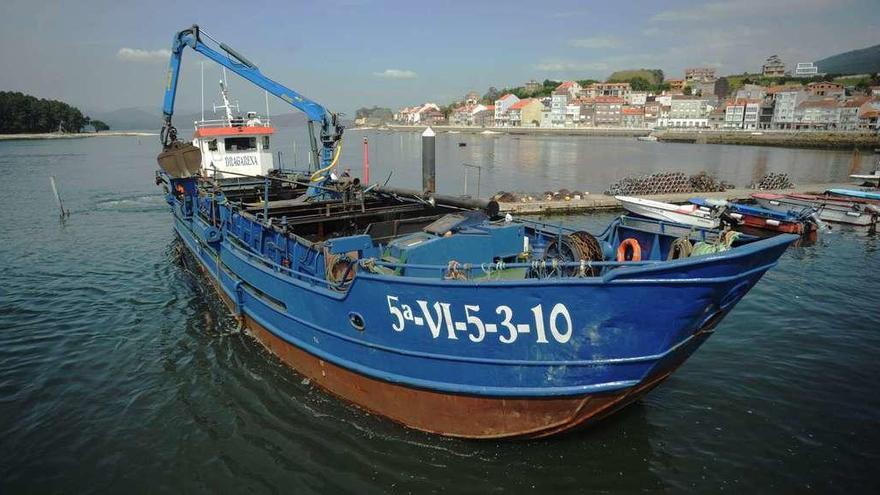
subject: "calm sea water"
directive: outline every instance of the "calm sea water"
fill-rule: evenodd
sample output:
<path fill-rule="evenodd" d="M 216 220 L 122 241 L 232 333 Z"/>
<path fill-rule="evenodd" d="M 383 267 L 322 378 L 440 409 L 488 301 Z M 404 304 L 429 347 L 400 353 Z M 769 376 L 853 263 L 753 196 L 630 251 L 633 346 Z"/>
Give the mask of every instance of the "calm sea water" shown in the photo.
<path fill-rule="evenodd" d="M 449 491 L 522 493 L 659 490 L 713 492 L 866 492 L 880 489 L 874 470 L 880 460 L 880 395 L 875 381 L 880 374 L 880 237 L 856 230 L 837 228 L 813 245 L 793 248 L 718 328 L 716 334 L 669 380 L 642 401 L 591 429 L 554 439 L 525 442 L 477 442 L 448 439 L 411 431 L 364 413 L 317 390 L 236 329 L 226 310 L 180 258 L 168 213 L 152 181 L 157 138 L 108 138 L 61 141 L 0 143 L 0 192 L 7 203 L 0 218 L 0 492 L 82 492 L 425 493 Z M 438 177 L 442 192 L 459 192 L 462 160 L 483 166 L 482 191 L 516 188 L 538 190 L 572 186 L 597 191 L 624 174 L 670 168 L 688 172 L 708 169 L 731 181 L 748 182 L 756 171 L 788 171 L 796 181 L 843 178 L 851 168 L 852 154 L 782 149 L 640 143 L 628 139 L 522 138 L 441 135 Z M 384 178 L 394 168 L 393 185 L 417 187 L 418 136 L 409 134 L 373 134 L 373 175 Z M 72 217 L 59 223 L 47 176 L 56 175 Z M 567 222 L 597 229 L 612 218 L 606 214 L 563 218 Z M 359 169 L 360 135 L 355 132 L 343 161 Z"/>

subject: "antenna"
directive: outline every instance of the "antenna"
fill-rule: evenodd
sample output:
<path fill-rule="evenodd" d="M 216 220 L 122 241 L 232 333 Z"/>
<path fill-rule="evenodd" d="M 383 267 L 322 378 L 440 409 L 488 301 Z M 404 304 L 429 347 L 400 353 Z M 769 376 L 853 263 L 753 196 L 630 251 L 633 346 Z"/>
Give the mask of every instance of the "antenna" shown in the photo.
<path fill-rule="evenodd" d="M 266 116 L 265 114 L 266 122 L 269 123 L 270 122 L 269 109 L 269 105 L 268 92 L 264 90 L 265 101 L 266 111 Z"/>
<path fill-rule="evenodd" d="M 201 69 L 201 120 L 203 121 L 205 120 L 204 109 L 204 61 L 200 61 Z"/>

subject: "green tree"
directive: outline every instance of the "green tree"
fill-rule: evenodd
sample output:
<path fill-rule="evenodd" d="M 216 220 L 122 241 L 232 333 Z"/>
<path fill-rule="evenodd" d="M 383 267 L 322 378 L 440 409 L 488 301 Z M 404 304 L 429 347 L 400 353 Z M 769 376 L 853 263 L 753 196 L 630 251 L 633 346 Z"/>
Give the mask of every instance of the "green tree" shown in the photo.
<path fill-rule="evenodd" d="M 493 86 L 489 88 L 482 98 L 481 102 L 488 104 L 493 104 L 502 94 L 498 89 Z"/>
<path fill-rule="evenodd" d="M 683 90 L 684 95 L 691 95 L 693 94 L 693 90 L 691 86 L 685 86 Z"/>
<path fill-rule="evenodd" d="M 73 133 L 80 132 L 87 122 L 80 110 L 65 103 L 54 100 L 41 99 L 18 92 L 0 92 L 0 114 L 3 118 L 0 122 L 0 133 L 7 134 L 36 132 L 43 133 L 60 131 Z"/>
<path fill-rule="evenodd" d="M 102 121 L 98 120 L 91 120 L 91 124 L 94 128 L 96 132 L 108 131 L 110 129 L 109 125 L 108 125 Z"/>
<path fill-rule="evenodd" d="M 646 79 L 640 76 L 632 77 L 629 82 L 632 90 L 637 91 L 648 91 L 652 86 L 650 82 Z"/>

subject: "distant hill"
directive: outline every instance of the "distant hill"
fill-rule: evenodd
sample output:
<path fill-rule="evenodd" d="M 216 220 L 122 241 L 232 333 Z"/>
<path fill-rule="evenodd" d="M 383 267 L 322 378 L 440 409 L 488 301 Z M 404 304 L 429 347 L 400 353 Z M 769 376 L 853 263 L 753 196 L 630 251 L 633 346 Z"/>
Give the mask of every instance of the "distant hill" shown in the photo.
<path fill-rule="evenodd" d="M 160 129 L 162 120 L 160 110 L 143 107 L 130 107 L 107 112 L 98 112 L 90 113 L 90 118 L 100 120 L 108 124 L 113 130 L 141 130 Z"/>
<path fill-rule="evenodd" d="M 880 44 L 865 48 L 851 51 L 835 55 L 816 61 L 819 72 L 830 74 L 869 74 L 880 72 Z"/>
<path fill-rule="evenodd" d="M 612 73 L 607 80 L 607 82 L 628 82 L 637 77 L 641 77 L 647 81 L 652 85 L 657 85 L 663 82 L 664 76 L 663 71 L 659 69 L 638 69 L 636 70 L 623 70 Z"/>

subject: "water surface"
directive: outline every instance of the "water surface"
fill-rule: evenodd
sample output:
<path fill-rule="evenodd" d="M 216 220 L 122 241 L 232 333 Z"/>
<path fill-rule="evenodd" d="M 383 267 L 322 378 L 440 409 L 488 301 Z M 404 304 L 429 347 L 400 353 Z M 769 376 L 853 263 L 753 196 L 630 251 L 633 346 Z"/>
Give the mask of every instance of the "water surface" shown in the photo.
<path fill-rule="evenodd" d="M 0 228 L 0 492 L 81 492 L 426 493 L 456 491 L 494 493 L 665 490 L 711 492 L 867 492 L 879 489 L 873 470 L 880 459 L 880 401 L 875 380 L 880 373 L 880 275 L 880 238 L 857 230 L 838 228 L 813 245 L 792 248 L 718 328 L 716 333 L 673 377 L 640 402 L 591 429 L 554 439 L 525 442 L 478 442 L 455 440 L 414 432 L 357 410 L 314 388 L 240 332 L 223 307 L 180 255 L 166 208 L 152 180 L 157 144 L 148 137 L 0 143 L 0 190 L 7 201 Z M 754 167 L 790 172 L 797 180 L 846 175 L 850 153 L 762 148 L 639 143 L 629 139 L 501 138 L 449 135 L 437 146 L 484 164 L 483 190 L 506 189 L 523 180 L 538 190 L 588 183 L 602 184 L 630 171 L 648 171 L 673 164 L 682 171 L 697 171 L 712 163 L 727 177 L 748 179 Z M 418 186 L 418 136 L 405 134 L 375 135 L 374 173 L 384 176 L 394 166 L 393 184 L 404 187 Z M 454 192 L 461 185 L 455 160 L 443 158 L 438 167 L 440 191 Z M 47 176 L 56 175 L 72 217 L 59 223 Z M 564 217 L 564 222 L 598 230 L 611 214 Z M 346 148 L 346 163 L 359 163 L 359 145 Z"/>

